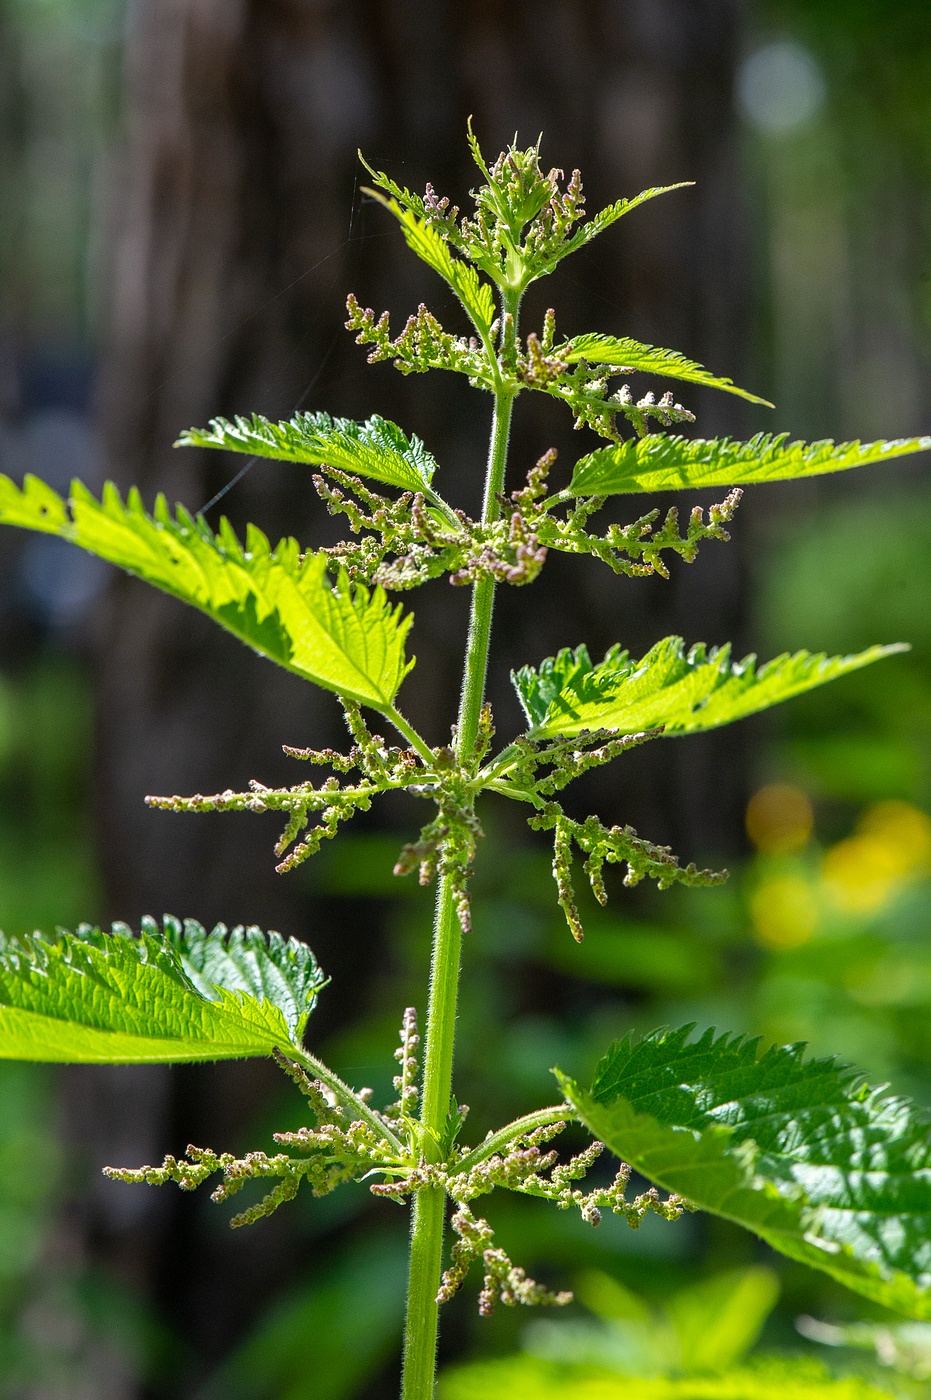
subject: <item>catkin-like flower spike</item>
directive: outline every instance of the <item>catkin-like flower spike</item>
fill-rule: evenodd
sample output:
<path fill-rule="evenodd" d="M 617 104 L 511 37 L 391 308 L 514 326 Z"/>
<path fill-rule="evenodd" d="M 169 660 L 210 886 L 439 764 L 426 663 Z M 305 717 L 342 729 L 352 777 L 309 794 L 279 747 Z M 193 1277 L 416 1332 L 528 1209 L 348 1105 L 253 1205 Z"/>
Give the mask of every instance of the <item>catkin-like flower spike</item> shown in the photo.
<path fill-rule="evenodd" d="M 398 1061 L 401 1073 L 393 1079 L 394 1086 L 399 1096 L 398 1102 L 387 1110 L 388 1117 L 412 1117 L 415 1111 L 419 1092 L 416 1085 L 419 1069 L 417 1050 L 420 1040 L 417 1028 L 416 1008 L 409 1007 L 405 1010 L 400 1033 L 400 1046 L 394 1051 L 394 1058 Z"/>
<path fill-rule="evenodd" d="M 464 1280 L 470 1266 L 493 1241 L 493 1232 L 487 1221 L 473 1216 L 466 1206 L 461 1205 L 453 1216 L 450 1223 L 457 1237 L 450 1253 L 450 1266 L 442 1276 L 440 1288 L 436 1300 L 439 1304 L 449 1301 L 456 1293 Z"/>
<path fill-rule="evenodd" d="M 484 1317 L 490 1316 L 498 1300 L 506 1306 L 566 1306 L 574 1299 L 571 1291 L 554 1291 L 530 1278 L 523 1268 L 514 1265 L 506 1253 L 498 1248 L 489 1248 L 483 1251 L 482 1257 L 485 1268 L 483 1287 L 479 1297 L 479 1314 Z"/>
<path fill-rule="evenodd" d="M 541 348 L 544 353 L 548 353 L 552 348 L 555 340 L 555 312 L 553 308 L 548 308 L 545 313 L 541 338 Z"/>
<path fill-rule="evenodd" d="M 392 340 L 388 311 L 377 318 L 373 310 L 363 308 L 351 293 L 347 299 L 347 328 L 355 332 L 357 344 L 373 346 L 368 357 L 369 363 L 391 360 L 400 372 L 406 374 L 427 372 L 432 369 L 452 370 L 465 374 L 475 387 L 494 389 L 494 379 L 482 349 L 476 339 L 458 337 L 445 331 L 435 316 L 422 303 L 414 315 L 410 316 L 399 336 Z"/>
<path fill-rule="evenodd" d="M 270 1215 L 281 1205 L 294 1198 L 299 1188 L 300 1180 L 296 1175 L 282 1180 L 264 1197 L 254 1205 L 230 1219 L 230 1228 L 238 1228 L 254 1223 Z"/>
<path fill-rule="evenodd" d="M 332 1091 L 319 1080 L 313 1079 L 301 1065 L 286 1055 L 277 1047 L 272 1051 L 275 1060 L 309 1102 L 318 1125 L 329 1124 L 344 1125 L 346 1121 L 345 1112 L 338 1104 Z"/>
<path fill-rule="evenodd" d="M 623 883 L 630 888 L 645 878 L 654 879 L 662 890 L 677 882 L 689 886 L 707 886 L 722 883 L 727 877 L 727 871 L 700 870 L 692 863 L 682 868 L 668 847 L 656 845 L 640 838 L 631 826 L 606 828 L 596 816 L 589 816 L 581 823 L 568 818 L 557 802 L 551 802 L 527 820 L 534 830 L 554 830 L 554 851 L 553 870 L 557 885 L 558 899 L 574 937 L 580 939 L 582 931 L 571 880 L 572 846 L 576 846 L 588 857 L 585 867 L 596 896 L 603 903 L 606 896 L 602 875 L 603 864 L 625 863 L 627 868 Z"/>
<path fill-rule="evenodd" d="M 492 709 L 490 703 L 486 702 L 481 709 L 475 742 L 473 747 L 474 761 L 477 768 L 490 750 L 491 744 L 495 734 L 495 727 L 493 722 Z"/>
<path fill-rule="evenodd" d="M 511 501 L 532 518 L 535 505 L 547 494 L 547 480 L 550 472 L 557 459 L 557 449 L 548 449 L 528 471 L 525 486 L 511 493 Z"/>
<path fill-rule="evenodd" d="M 559 906 L 563 911 L 574 939 L 580 943 L 584 937 L 584 932 L 577 909 L 571 875 L 572 855 L 571 828 L 565 821 L 557 821 L 554 838 L 554 851 L 552 867 L 557 886 Z"/>
<path fill-rule="evenodd" d="M 355 749 L 349 754 L 343 754 L 336 750 L 329 748 L 318 750 L 307 748 L 301 748 L 282 744 L 282 750 L 287 756 L 319 766 L 328 766 L 339 772 L 347 773 L 357 766 L 357 753 Z"/>
<path fill-rule="evenodd" d="M 484 1269 L 483 1287 L 479 1299 L 479 1315 L 489 1316 L 499 1301 L 508 1306 L 563 1306 L 572 1300 L 572 1294 L 567 1292 L 556 1293 L 531 1279 L 522 1268 L 515 1266 L 503 1250 L 493 1246 L 493 1232 L 487 1220 L 476 1217 L 463 1204 L 450 1220 L 457 1239 L 451 1251 L 449 1268 L 444 1272 L 436 1301 L 441 1304 L 450 1300 L 459 1289 L 472 1263 L 481 1258 Z"/>

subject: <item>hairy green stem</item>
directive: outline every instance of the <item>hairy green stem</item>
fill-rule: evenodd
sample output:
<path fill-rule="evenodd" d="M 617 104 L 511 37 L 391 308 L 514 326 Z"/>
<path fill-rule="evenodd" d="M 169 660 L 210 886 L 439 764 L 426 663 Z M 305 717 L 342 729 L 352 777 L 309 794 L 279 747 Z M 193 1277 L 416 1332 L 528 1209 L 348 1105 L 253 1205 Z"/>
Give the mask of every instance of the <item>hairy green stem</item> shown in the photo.
<path fill-rule="evenodd" d="M 440 1161 L 452 1094 L 452 1076 L 461 946 L 461 931 L 451 878 L 445 874 L 439 881 L 433 939 L 429 1004 L 426 1028 L 423 1088 L 420 1122 L 424 1130 L 423 1151 L 427 1161 Z M 413 1209 L 401 1400 L 433 1400 L 438 1326 L 437 1294 L 440 1284 L 445 1223 L 445 1192 L 437 1186 L 419 1190 Z M 483 706 L 494 602 L 495 579 L 484 574 L 473 587 L 467 651 L 461 690 L 456 745 L 458 759 L 467 761 L 474 748 Z M 496 394 L 484 496 L 483 523 L 493 523 L 500 510 L 499 499 L 504 483 L 514 390 L 510 388 Z M 517 298 L 504 302 L 516 322 Z"/>

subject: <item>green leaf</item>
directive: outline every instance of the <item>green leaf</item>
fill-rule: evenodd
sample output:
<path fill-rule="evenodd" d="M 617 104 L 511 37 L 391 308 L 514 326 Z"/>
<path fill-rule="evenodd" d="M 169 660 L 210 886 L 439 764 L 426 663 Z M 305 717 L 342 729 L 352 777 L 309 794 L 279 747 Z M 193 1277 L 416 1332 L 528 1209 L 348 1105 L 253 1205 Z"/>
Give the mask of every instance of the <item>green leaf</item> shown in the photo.
<path fill-rule="evenodd" d="M 745 1226 L 782 1253 L 825 1272 L 871 1300 L 916 1318 L 931 1317 L 931 1133 L 910 1103 L 866 1086 L 856 1072 L 831 1060 L 805 1060 L 802 1046 L 772 1048 L 761 1054 L 759 1041 L 708 1032 L 690 1043 L 691 1025 L 672 1032 L 657 1031 L 637 1043 L 630 1035 L 610 1048 L 588 1092 L 560 1076 L 565 1092 L 588 1129 L 656 1185 L 679 1194 L 701 1208 Z"/>
<path fill-rule="evenodd" d="M 482 280 L 473 266 L 453 257 L 445 240 L 434 228 L 411 209 L 404 209 L 395 198 L 383 196 L 376 191 L 367 190 L 374 197 L 398 219 L 408 245 L 415 254 L 441 276 L 455 292 L 483 339 L 488 337 L 495 314 L 494 298 L 491 286 Z"/>
<path fill-rule="evenodd" d="M 58 535 L 201 610 L 257 651 L 296 674 L 336 693 L 383 711 L 390 708 L 400 684 L 414 663 L 405 660 L 405 640 L 412 618 L 389 605 L 381 589 L 351 588 L 343 576 L 335 589 L 325 579 L 326 559 L 324 555 L 302 555 L 295 539 L 283 539 L 273 551 L 263 532 L 249 525 L 244 548 L 225 519 L 215 535 L 203 519 L 193 517 L 180 505 L 173 517 L 163 497 L 158 497 L 153 515 L 146 513 L 137 491 L 131 491 L 125 505 L 114 485 L 106 485 L 100 503 L 78 482 L 73 483 L 70 504 L 37 479 L 28 475 L 21 490 L 6 477 L 0 477 L 0 522 Z"/>
<path fill-rule="evenodd" d="M 525 1332 L 525 1343 L 536 1355 L 549 1360 L 604 1367 L 629 1375 L 720 1373 L 742 1364 L 759 1339 L 762 1329 L 779 1296 L 779 1280 L 772 1270 L 760 1265 L 701 1278 L 670 1295 L 666 1292 L 662 1304 L 652 1308 L 612 1277 L 598 1270 L 587 1271 L 574 1281 L 577 1300 L 600 1319 L 538 1320 Z"/>
<path fill-rule="evenodd" d="M 594 451 L 576 464 L 570 488 L 573 495 L 584 496 L 752 484 L 807 477 L 880 462 L 931 448 L 931 437 L 834 444 L 830 439 L 810 443 L 790 441 L 787 433 L 775 435 L 761 433 L 746 441 L 728 439 L 688 439 L 677 435 L 653 434 Z"/>
<path fill-rule="evenodd" d="M 803 651 L 774 658 L 757 669 L 754 654 L 732 663 L 729 645 L 708 650 L 704 644 L 695 644 L 687 653 L 682 639 L 674 636 L 661 640 L 639 661 L 617 646 L 610 649 L 601 663 L 593 666 L 586 646 L 563 650 L 536 668 L 526 666 L 511 676 L 535 739 L 578 735 L 582 730 L 613 729 L 626 734 L 662 726 L 665 736 L 702 732 L 738 720 L 908 648 L 905 644 L 874 646 L 856 655 L 828 657 Z"/>
<path fill-rule="evenodd" d="M 758 1340 L 763 1328 L 779 1297 L 779 1280 L 772 1270 L 756 1266 L 706 1278 L 673 1294 L 666 1307 L 678 1344 L 680 1368 L 688 1372 L 723 1371 L 740 1363 Z"/>
<path fill-rule="evenodd" d="M 406 491 L 430 492 L 430 482 L 438 464 L 417 436 L 408 437 L 397 425 L 376 415 L 363 422 L 332 417 L 324 412 L 295 414 L 289 421 L 274 423 L 259 415 L 239 416 L 232 422 L 223 418 L 212 418 L 208 429 L 190 429 L 182 433 L 175 445 L 215 448 L 313 465 L 327 465 L 371 478 Z"/>
<path fill-rule="evenodd" d="M 738 387 L 728 378 L 720 378 L 713 375 L 699 364 L 691 361 L 675 351 L 657 348 L 626 337 L 621 338 L 597 334 L 584 334 L 564 343 L 552 352 L 554 357 L 571 363 L 582 360 L 592 363 L 617 367 L 618 371 L 650 373 L 726 391 L 738 395 L 751 402 L 773 407 L 770 402 Z"/>
<path fill-rule="evenodd" d="M 38 934 L 19 943 L 0 934 L 0 1058 L 73 1063 L 170 1063 L 267 1056 L 276 1048 L 299 1047 L 305 1024 L 325 979 L 307 945 L 253 928 L 217 926 L 209 933 L 196 921 L 165 917 L 161 931 L 154 920 L 144 919 L 138 937 L 125 924 L 114 924 L 110 934 L 85 924 L 74 933 Z"/>
<path fill-rule="evenodd" d="M 576 1400 L 892 1400 L 892 1393 L 856 1376 L 836 1377 L 809 1358 L 773 1359 L 715 1375 L 681 1376 L 630 1376 L 599 1367 L 555 1362 L 529 1355 L 520 1355 L 493 1361 L 481 1361 L 453 1368 L 441 1374 L 438 1391 L 439 1400 Z"/>

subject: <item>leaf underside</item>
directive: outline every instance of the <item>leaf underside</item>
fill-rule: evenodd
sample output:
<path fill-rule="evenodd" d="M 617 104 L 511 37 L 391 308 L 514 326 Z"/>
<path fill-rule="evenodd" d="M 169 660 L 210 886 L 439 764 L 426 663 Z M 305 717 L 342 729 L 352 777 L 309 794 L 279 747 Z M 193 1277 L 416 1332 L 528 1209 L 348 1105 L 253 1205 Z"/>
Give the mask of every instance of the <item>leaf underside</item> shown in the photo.
<path fill-rule="evenodd" d="M 138 937 L 125 924 L 114 924 L 109 934 L 91 926 L 15 941 L 0 935 L 0 1058 L 71 1063 L 173 1063 L 267 1056 L 277 1047 L 297 1047 L 324 978 L 308 946 L 253 927 L 228 929 L 220 923 L 209 934 L 199 923 L 165 916 L 161 930 L 153 919 L 144 919 Z"/>
<path fill-rule="evenodd" d="M 326 559 L 321 555 L 302 555 L 295 539 L 282 539 L 273 551 L 261 530 L 249 525 L 244 547 L 224 518 L 216 535 L 201 517 L 195 519 L 180 505 L 173 517 L 163 496 L 158 496 L 152 516 L 147 513 L 135 489 L 124 504 L 117 489 L 108 482 L 99 503 L 80 482 L 73 482 L 69 503 L 36 477 L 27 476 L 21 490 L 8 478 L 0 476 L 0 523 L 33 529 L 63 538 L 199 609 L 255 650 L 299 676 L 346 697 L 381 710 L 388 709 L 412 664 L 405 660 L 405 640 L 412 619 L 388 604 L 382 589 L 351 588 L 343 577 L 333 589 L 325 579 Z"/>
<path fill-rule="evenodd" d="M 570 488 L 574 495 L 588 496 L 720 486 L 746 485 L 807 477 L 880 462 L 931 448 L 931 437 L 834 444 L 830 439 L 811 443 L 790 440 L 787 433 L 775 435 L 761 433 L 746 441 L 727 439 L 688 439 L 678 435 L 653 434 L 594 451 L 576 464 Z"/>
<path fill-rule="evenodd" d="M 758 668 L 754 655 L 732 663 L 729 646 L 708 649 L 701 643 L 686 651 L 682 638 L 668 637 L 655 644 L 641 660 L 636 660 L 618 646 L 611 648 L 601 663 L 592 665 L 586 646 L 563 650 L 536 668 L 528 666 L 511 675 L 534 738 L 577 735 L 583 730 L 606 728 L 629 734 L 661 726 L 666 736 L 701 732 L 741 719 L 907 648 L 903 645 L 875 646 L 855 655 L 830 657 L 803 651 L 776 657 Z"/>
<path fill-rule="evenodd" d="M 590 363 L 616 367 L 617 371 L 650 373 L 732 393 L 754 403 L 773 408 L 770 402 L 735 385 L 729 378 L 717 377 L 700 365 L 677 352 L 648 345 L 627 337 L 616 337 L 591 333 L 578 336 L 555 349 L 553 353 L 556 358 L 572 363 L 583 360 Z"/>
<path fill-rule="evenodd" d="M 931 1133 L 910 1103 L 866 1086 L 856 1072 L 830 1059 L 805 1059 L 802 1046 L 772 1048 L 761 1054 L 759 1041 L 708 1032 L 690 1042 L 691 1025 L 672 1032 L 658 1031 L 636 1043 L 630 1036 L 615 1044 L 602 1061 L 589 1092 L 560 1076 L 565 1092 L 589 1130 L 656 1185 L 678 1193 L 702 1209 L 744 1225 L 783 1254 L 821 1270 L 874 1301 L 918 1319 L 931 1317 Z"/>
<path fill-rule="evenodd" d="M 290 420 L 275 423 L 259 415 L 238 416 L 232 421 L 219 417 L 211 420 L 208 429 L 190 429 L 180 435 L 176 445 L 215 448 L 311 465 L 328 465 L 408 491 L 428 491 L 437 463 L 417 436 L 407 436 L 397 425 L 375 414 L 364 422 L 332 417 L 324 412 L 295 414 Z"/>

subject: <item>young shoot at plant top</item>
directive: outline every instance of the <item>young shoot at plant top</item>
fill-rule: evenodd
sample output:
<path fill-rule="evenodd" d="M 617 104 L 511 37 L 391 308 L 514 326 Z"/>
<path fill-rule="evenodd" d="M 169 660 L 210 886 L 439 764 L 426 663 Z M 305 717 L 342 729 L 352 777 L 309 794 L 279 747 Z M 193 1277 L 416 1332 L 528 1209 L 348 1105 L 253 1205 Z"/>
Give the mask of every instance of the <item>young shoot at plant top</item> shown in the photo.
<path fill-rule="evenodd" d="M 470 878 L 481 835 L 475 803 L 485 792 L 526 806 L 530 827 L 553 834 L 555 895 L 575 939 L 583 935 L 572 884 L 576 857 L 603 904 L 605 865 L 625 866 L 624 883 L 713 885 L 727 873 L 699 869 L 626 827 L 569 818 L 558 799 L 572 779 L 640 744 L 726 725 L 895 653 L 899 645 L 876 645 L 857 655 L 733 659 L 728 648 L 667 636 L 637 659 L 620 642 L 595 662 L 583 642 L 513 674 L 527 729 L 498 746 L 485 688 L 495 588 L 532 583 L 551 550 L 595 556 L 619 575 L 664 575 L 727 537 L 743 487 L 882 462 L 931 447 L 931 439 L 805 444 L 762 432 L 746 442 L 681 436 L 695 416 L 670 393 L 631 391 L 638 372 L 760 400 L 679 353 L 600 333 L 559 338 L 553 310 L 536 329 L 518 324 L 524 289 L 663 188 L 620 200 L 586 221 L 580 175 L 542 170 L 538 147 L 505 150 L 491 166 L 468 133 L 481 181 L 468 216 L 428 186 L 420 197 L 371 169 L 372 190 L 412 249 L 458 297 L 467 334 L 445 328 L 423 304 L 395 336 L 388 319 L 349 297 L 349 326 L 374 362 L 390 360 L 405 374 L 441 369 L 461 374 L 493 401 L 483 512 L 474 520 L 442 496 L 442 470 L 420 439 L 378 416 L 360 424 L 312 411 L 278 424 L 254 415 L 183 432 L 178 444 L 262 455 L 314 467 L 311 483 L 330 514 L 346 516 L 352 538 L 329 548 L 306 548 L 290 537 L 273 546 L 256 525 L 240 541 L 225 519 L 214 534 L 202 517 L 107 486 L 100 501 L 75 481 L 67 501 L 38 479 L 0 480 L 0 522 L 59 536 L 196 607 L 270 660 L 334 694 L 350 731 L 347 751 L 286 748 L 294 759 L 324 770 L 323 780 L 207 796 L 149 797 L 151 805 L 173 811 L 281 811 L 278 870 L 291 871 L 382 793 L 402 788 L 427 802 L 428 820 L 400 852 L 394 872 L 437 884 L 422 1070 L 416 1013 L 403 1009 L 396 1102 L 376 1108 L 304 1047 L 305 1028 L 324 979 L 307 944 L 252 928 L 206 930 L 193 920 L 49 933 L 0 944 L 0 1056 L 34 1060 L 144 1064 L 272 1055 L 307 1100 L 308 1126 L 275 1135 L 278 1150 L 239 1157 L 194 1147 L 157 1167 L 107 1170 L 117 1180 L 192 1187 L 218 1174 L 217 1201 L 261 1177 L 270 1191 L 231 1222 L 252 1223 L 306 1187 L 315 1196 L 364 1177 L 375 1194 L 411 1202 L 413 1212 L 403 1388 L 405 1400 L 433 1395 L 438 1311 L 476 1262 L 484 1278 L 479 1304 L 564 1304 L 570 1297 L 537 1284 L 499 1248 L 473 1203 L 498 1188 L 546 1199 L 594 1224 L 607 1208 L 636 1227 L 649 1210 L 669 1220 L 696 1208 L 739 1222 L 778 1250 L 913 1318 L 931 1318 L 931 1136 L 910 1104 L 867 1088 L 854 1071 L 791 1048 L 761 1051 L 758 1041 L 684 1029 L 619 1040 L 606 1053 L 589 1088 L 558 1074 L 558 1102 L 505 1126 L 474 1147 L 460 1143 L 465 1115 L 453 1096 L 453 1054 L 461 947 L 470 927 Z M 401 708 L 412 615 L 388 597 L 445 574 L 473 598 L 458 711 L 447 735 L 422 736 Z M 525 391 L 563 400 L 578 424 L 603 440 L 551 486 L 555 453 L 544 451 L 519 484 L 506 478 L 511 410 Z M 627 526 L 593 524 L 607 496 L 717 486 L 727 494 L 706 512 L 648 509 Z M 596 1140 L 564 1163 L 551 1144 L 570 1121 L 582 1122 Z M 612 1184 L 587 1190 L 579 1184 L 604 1149 L 621 1159 Z M 654 1184 L 631 1200 L 626 1192 L 632 1168 Z M 454 1240 L 443 1270 L 448 1201 Z"/>

